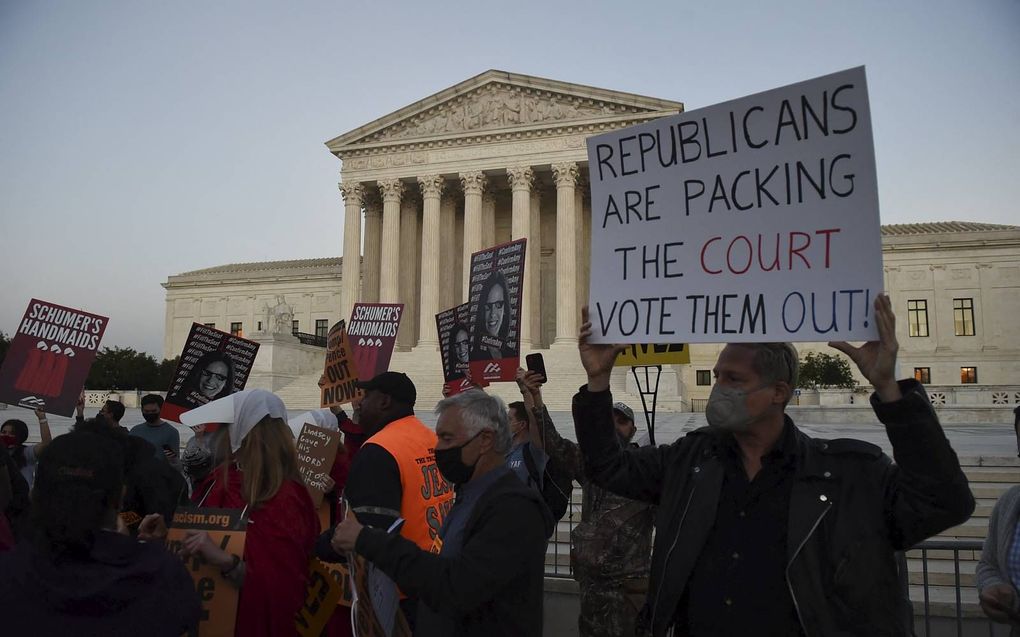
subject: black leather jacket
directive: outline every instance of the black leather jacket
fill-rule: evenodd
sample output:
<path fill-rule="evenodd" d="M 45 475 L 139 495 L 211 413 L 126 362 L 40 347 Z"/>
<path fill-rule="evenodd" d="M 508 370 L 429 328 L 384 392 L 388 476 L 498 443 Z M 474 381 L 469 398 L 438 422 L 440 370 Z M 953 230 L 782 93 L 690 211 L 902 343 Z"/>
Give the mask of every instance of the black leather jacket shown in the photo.
<path fill-rule="evenodd" d="M 840 635 L 906 635 L 907 603 L 897 577 L 894 553 L 966 520 L 974 510 L 974 501 L 966 479 L 922 387 L 916 380 L 901 381 L 902 400 L 882 404 L 872 395 L 872 408 L 885 427 L 894 451 L 895 464 L 876 445 L 852 439 L 816 440 L 795 429 L 797 462 L 789 509 L 786 581 L 804 633 L 810 637 Z M 720 433 L 708 427 L 694 431 L 670 445 L 632 450 L 622 450 L 615 437 L 611 413 L 612 399 L 609 391 L 591 393 L 583 386 L 572 402 L 575 425 L 590 480 L 624 496 L 658 504 L 649 593 L 643 617 L 654 636 L 665 635 L 672 623 L 691 573 L 713 524 L 723 477 Z"/>

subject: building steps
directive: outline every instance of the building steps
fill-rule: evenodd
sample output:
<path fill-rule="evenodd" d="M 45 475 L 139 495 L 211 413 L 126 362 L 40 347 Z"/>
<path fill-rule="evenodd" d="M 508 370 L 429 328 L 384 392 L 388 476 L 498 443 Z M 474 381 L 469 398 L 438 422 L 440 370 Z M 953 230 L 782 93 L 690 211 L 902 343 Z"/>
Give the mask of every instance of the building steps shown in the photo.
<path fill-rule="evenodd" d="M 550 411 L 569 411 L 573 395 L 588 381 L 579 361 L 576 346 L 540 350 L 545 362 L 547 374 L 552 381 L 543 387 L 543 398 Z M 415 384 L 418 396 L 418 411 L 429 411 L 442 397 L 443 380 L 439 351 L 414 350 L 407 352 L 394 351 L 388 369 L 406 373 Z M 321 372 L 315 371 L 300 376 L 276 392 L 291 411 L 318 408 L 320 404 L 318 382 Z M 627 377 L 630 367 L 613 370 L 612 388 L 615 399 L 628 403 L 637 412 L 641 411 L 641 397 L 627 390 Z M 520 393 L 515 382 L 492 383 L 486 390 L 508 402 L 520 400 Z M 679 410 L 678 399 L 669 400 L 660 397 L 658 409 L 662 411 Z"/>

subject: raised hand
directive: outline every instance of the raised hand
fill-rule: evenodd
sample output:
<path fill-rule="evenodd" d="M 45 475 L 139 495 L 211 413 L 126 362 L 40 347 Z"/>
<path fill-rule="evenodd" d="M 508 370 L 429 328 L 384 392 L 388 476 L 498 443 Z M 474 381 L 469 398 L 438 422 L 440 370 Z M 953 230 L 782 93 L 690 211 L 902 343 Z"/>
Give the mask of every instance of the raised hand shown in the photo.
<path fill-rule="evenodd" d="M 622 345 L 604 344 L 596 344 L 589 341 L 593 333 L 592 324 L 589 318 L 589 310 L 586 304 L 582 309 L 582 323 L 579 334 L 578 347 L 580 359 L 588 377 L 588 391 L 603 391 L 609 388 L 610 375 L 617 356 L 626 348 Z"/>
<path fill-rule="evenodd" d="M 902 396 L 895 378 L 895 366 L 898 349 L 898 344 L 895 331 L 895 317 L 889 297 L 885 294 L 879 294 L 874 301 L 874 317 L 879 333 L 879 341 L 870 341 L 858 347 L 853 346 L 844 341 L 830 342 L 830 346 L 844 353 L 854 361 L 863 375 L 872 383 L 880 399 L 884 402 L 899 400 Z"/>

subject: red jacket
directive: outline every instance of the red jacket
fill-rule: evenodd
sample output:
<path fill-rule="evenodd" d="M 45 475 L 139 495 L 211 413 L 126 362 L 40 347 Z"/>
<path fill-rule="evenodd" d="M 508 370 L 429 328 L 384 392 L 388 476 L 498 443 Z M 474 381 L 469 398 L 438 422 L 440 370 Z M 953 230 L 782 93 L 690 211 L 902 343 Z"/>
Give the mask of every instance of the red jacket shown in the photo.
<path fill-rule="evenodd" d="M 274 497 L 254 511 L 250 510 L 244 554 L 246 572 L 244 583 L 240 590 L 235 635 L 247 637 L 296 635 L 295 616 L 305 600 L 310 559 L 319 530 L 319 521 L 306 487 L 300 481 L 286 480 Z M 216 482 L 203 506 L 243 509 L 246 504 L 242 495 L 242 474 L 236 467 L 230 466 L 227 484 L 223 483 L 221 467 L 215 471 Z"/>

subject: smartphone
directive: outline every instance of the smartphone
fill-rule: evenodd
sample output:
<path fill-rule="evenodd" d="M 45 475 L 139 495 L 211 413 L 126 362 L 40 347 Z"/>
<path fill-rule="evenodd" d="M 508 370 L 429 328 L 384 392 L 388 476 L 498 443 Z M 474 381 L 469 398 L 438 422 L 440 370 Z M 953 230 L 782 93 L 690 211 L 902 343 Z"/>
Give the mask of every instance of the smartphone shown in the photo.
<path fill-rule="evenodd" d="M 540 353 L 533 353 L 526 356 L 526 360 L 527 370 L 537 372 L 542 376 L 541 382 L 544 383 L 548 380 L 543 355 Z"/>

